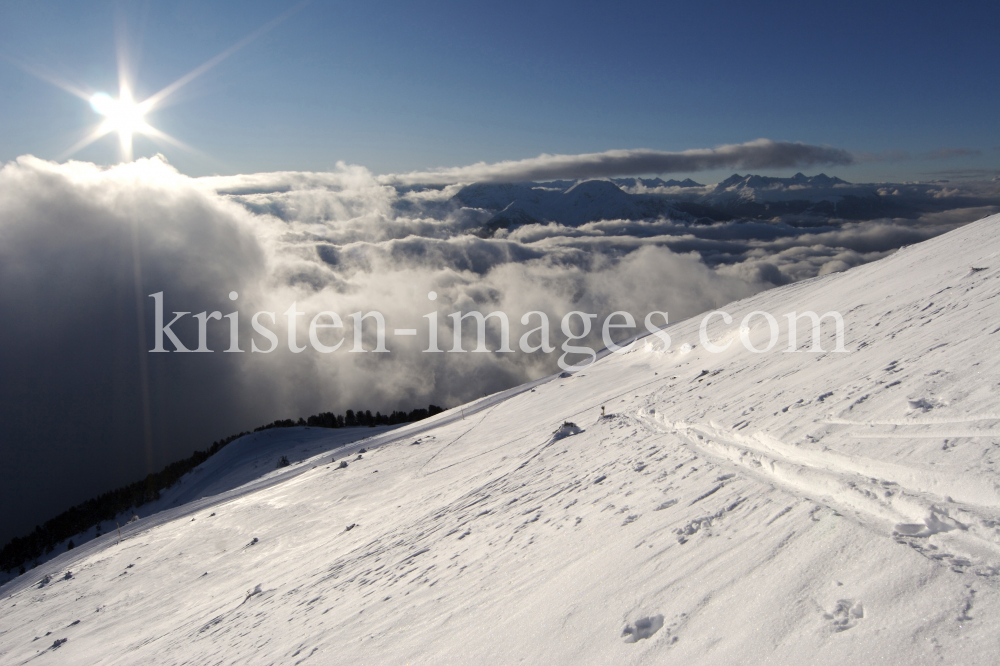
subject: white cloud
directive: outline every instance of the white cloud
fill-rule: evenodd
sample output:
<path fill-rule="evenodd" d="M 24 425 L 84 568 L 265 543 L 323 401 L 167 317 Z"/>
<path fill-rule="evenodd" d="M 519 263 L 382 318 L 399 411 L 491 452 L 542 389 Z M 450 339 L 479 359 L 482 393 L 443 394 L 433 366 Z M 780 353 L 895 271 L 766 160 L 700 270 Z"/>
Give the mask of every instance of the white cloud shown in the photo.
<path fill-rule="evenodd" d="M 977 200 L 966 188 L 945 201 L 966 208 L 925 215 L 920 220 L 838 221 L 814 229 L 776 221 L 700 225 L 671 220 L 603 220 L 579 224 L 531 224 L 487 240 L 468 233 L 494 213 L 456 204 L 454 186 L 437 189 L 396 188 L 359 167 L 340 165 L 331 173 L 281 173 L 195 179 L 181 175 L 159 158 L 106 169 L 79 162 L 55 164 L 24 156 L 0 169 L 0 388 L 0 414 L 10 446 L 0 477 L 0 497 L 11 531 L 20 531 L 100 490 L 135 479 L 222 436 L 278 418 L 358 408 L 387 411 L 436 403 L 456 404 L 555 370 L 556 354 L 426 354 L 426 313 L 438 311 L 440 347 L 451 348 L 450 312 L 475 310 L 507 312 L 517 338 L 521 313 L 541 309 L 555 322 L 572 309 L 601 314 L 627 309 L 640 321 L 649 310 L 668 310 L 673 322 L 775 285 L 860 264 L 968 221 Z M 152 354 L 152 293 L 164 291 L 168 311 L 240 313 L 242 349 L 250 349 L 250 317 L 257 311 L 275 312 L 282 350 L 273 354 Z M 419 328 L 419 337 L 389 339 L 390 354 L 288 353 L 283 314 L 294 301 L 301 312 L 335 311 L 351 326 L 350 312 L 379 310 L 390 328 Z M 680 155 L 680 162 L 762 158 L 785 150 L 757 144 Z M 642 164 L 641 155 L 621 160 L 567 160 L 583 169 Z M 228 346 L 228 321 L 210 323 L 209 347 L 220 351 Z M 189 315 L 176 328 L 183 341 L 195 347 L 197 328 Z M 562 166 L 539 164 L 491 171 L 494 177 Z M 931 190 L 899 185 L 900 197 L 934 198 Z M 147 444 L 143 418 L 144 390 L 148 390 L 152 439 Z M 143 341 L 137 330 L 136 297 L 143 305 Z M 27 500 L 33 511 L 16 514 L 9 509 Z M 665 165 L 677 155 L 651 153 Z M 792 154 L 822 156 L 807 146 Z M 23 469 L 46 475 L 44 485 Z M 142 360 L 147 366 L 149 383 L 144 389 Z"/>

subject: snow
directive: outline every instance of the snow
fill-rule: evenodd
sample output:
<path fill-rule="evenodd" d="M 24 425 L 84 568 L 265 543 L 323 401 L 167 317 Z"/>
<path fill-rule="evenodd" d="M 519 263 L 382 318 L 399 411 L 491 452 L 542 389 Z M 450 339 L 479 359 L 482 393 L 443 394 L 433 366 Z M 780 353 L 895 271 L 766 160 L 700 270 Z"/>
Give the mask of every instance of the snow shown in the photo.
<path fill-rule="evenodd" d="M 547 378 L 339 449 L 333 439 L 346 431 L 273 430 L 255 442 L 232 443 L 199 488 L 180 489 L 168 501 L 193 499 L 124 528 L 120 545 L 110 534 L 55 558 L 0 589 L 0 662 L 14 664 L 344 663 L 351 664 L 442 663 L 470 664 L 995 663 L 1000 649 L 1000 497 L 996 469 L 1000 448 L 1000 216 L 994 216 L 861 267 L 771 290 L 721 308 L 734 317 L 732 325 L 715 316 L 707 328 L 709 341 L 728 350 L 711 354 L 699 338 L 700 317 L 670 326 L 671 345 L 649 337 L 584 369 Z M 824 325 L 821 353 L 787 353 L 785 312 L 842 313 L 847 353 L 834 353 L 833 329 Z M 752 354 L 740 342 L 740 323 L 756 309 L 772 313 L 782 325 L 776 347 Z M 258 446 L 276 456 L 298 451 L 293 466 L 254 477 L 250 457 Z M 758 315 L 745 333 L 758 349 L 766 347 L 769 327 Z M 799 323 L 798 349 L 808 349 L 809 326 Z M 244 470 L 227 483 L 223 469 Z"/>
<path fill-rule="evenodd" d="M 102 543 L 118 540 L 119 529 L 126 528 L 128 534 L 135 530 L 129 527 L 142 516 L 150 516 L 184 505 L 179 514 L 185 515 L 193 511 L 193 502 L 207 497 L 212 504 L 236 489 L 242 493 L 261 486 L 273 484 L 302 471 L 304 467 L 277 470 L 276 462 L 285 455 L 293 464 L 308 459 L 321 459 L 332 454 L 337 457 L 346 456 L 365 446 L 372 436 L 389 431 L 395 428 L 380 426 L 372 428 L 349 428 L 333 430 L 314 428 L 270 429 L 250 434 L 232 442 L 182 478 L 177 484 L 161 493 L 160 498 L 123 513 L 101 524 L 104 536 Z M 56 546 L 53 552 L 37 560 L 44 563 L 66 550 L 69 540 L 79 546 L 102 536 L 92 527 L 84 533 L 74 535 Z M 0 571 L 0 585 L 17 576 L 15 572 L 7 573 Z M 158 515 L 156 521 L 166 520 L 167 515 Z M 145 529 L 149 524 L 142 524 L 138 529 Z M 168 516 L 178 515 L 176 510 Z"/>

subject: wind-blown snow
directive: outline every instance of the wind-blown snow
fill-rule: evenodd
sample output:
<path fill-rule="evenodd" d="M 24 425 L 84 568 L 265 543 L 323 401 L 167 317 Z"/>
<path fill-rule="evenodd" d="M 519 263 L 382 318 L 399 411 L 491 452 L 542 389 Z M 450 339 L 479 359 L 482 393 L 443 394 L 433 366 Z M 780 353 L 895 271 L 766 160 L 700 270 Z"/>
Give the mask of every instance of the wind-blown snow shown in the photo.
<path fill-rule="evenodd" d="M 995 663 L 1000 595 L 1000 503 L 996 467 L 1000 448 L 1000 216 L 994 216 L 868 265 L 765 292 L 725 307 L 734 324 L 714 318 L 707 332 L 713 345 L 735 342 L 723 353 L 708 353 L 699 338 L 700 317 L 670 327 L 671 346 L 649 337 L 574 374 L 555 376 L 372 438 L 343 470 L 323 453 L 228 494 L 170 510 L 170 520 L 152 516 L 133 526 L 119 545 L 113 537 L 59 557 L 0 589 L 0 659 L 5 663 L 317 663 L 607 664 L 658 663 Z M 823 353 L 788 353 L 783 313 L 840 311 L 846 323 L 846 353 L 833 353 L 833 330 L 824 324 Z M 774 350 L 754 355 L 740 345 L 740 320 L 755 309 L 770 312 L 783 324 Z M 746 334 L 761 349 L 769 331 L 759 316 Z M 269 437 L 314 438 L 318 433 L 292 429 Z M 799 347 L 808 348 L 805 320 L 799 323 Z"/>

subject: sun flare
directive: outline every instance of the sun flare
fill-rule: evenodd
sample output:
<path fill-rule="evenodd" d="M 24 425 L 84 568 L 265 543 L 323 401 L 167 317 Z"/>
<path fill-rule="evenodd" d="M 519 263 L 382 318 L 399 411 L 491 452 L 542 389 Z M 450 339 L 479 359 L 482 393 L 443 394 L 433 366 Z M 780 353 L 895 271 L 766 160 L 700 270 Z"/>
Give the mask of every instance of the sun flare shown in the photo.
<path fill-rule="evenodd" d="M 105 117 L 100 129 L 104 132 L 116 132 L 119 137 L 123 158 L 127 160 L 131 159 L 132 136 L 137 133 L 150 133 L 151 128 L 143 118 L 147 110 L 143 104 L 136 104 L 128 90 L 123 88 L 118 99 L 114 99 L 106 93 L 96 93 L 90 99 L 91 106 L 95 112 Z"/>
<path fill-rule="evenodd" d="M 166 100 L 178 90 L 228 58 L 308 5 L 313 0 L 303 0 L 236 43 L 151 96 L 137 103 L 132 96 L 132 64 L 129 60 L 128 40 L 124 36 L 124 23 L 119 24 L 118 46 L 119 94 L 117 99 L 104 92 L 94 92 L 64 79 L 44 69 L 12 59 L 0 52 L 0 57 L 11 60 L 27 72 L 64 90 L 88 102 L 95 113 L 104 117 L 102 122 L 60 156 L 59 160 L 66 159 L 110 133 L 118 133 L 122 162 L 130 162 L 133 158 L 132 144 L 134 135 L 141 134 L 197 154 L 201 153 L 151 125 L 144 118 L 149 112 L 163 105 Z"/>

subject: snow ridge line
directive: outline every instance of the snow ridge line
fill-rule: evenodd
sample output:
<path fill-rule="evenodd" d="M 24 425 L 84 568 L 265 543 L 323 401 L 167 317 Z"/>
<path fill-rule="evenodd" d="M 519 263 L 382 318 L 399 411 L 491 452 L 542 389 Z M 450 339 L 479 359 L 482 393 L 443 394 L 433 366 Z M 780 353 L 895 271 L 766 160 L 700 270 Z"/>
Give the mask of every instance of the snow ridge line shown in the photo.
<path fill-rule="evenodd" d="M 68 568 L 92 554 L 97 553 L 163 524 L 230 502 L 290 480 L 309 470 L 330 453 L 326 451 L 275 473 L 215 496 L 205 497 L 158 513 L 122 527 L 120 540 L 117 533 L 110 533 L 94 539 L 41 564 L 0 587 L 0 596 L 12 596 L 34 585 L 46 575 L 53 575 Z M 351 455 L 363 446 L 371 449 L 428 432 L 488 409 L 553 380 L 574 374 L 611 355 L 611 351 L 606 348 L 596 353 L 596 357 L 589 365 L 575 366 L 567 371 L 553 374 L 476 400 L 460 407 L 453 408 L 422 421 L 406 425 L 388 432 L 337 447 L 341 455 Z M 649 334 L 642 332 L 621 343 L 621 348 L 626 349 Z"/>
<path fill-rule="evenodd" d="M 121 539 L 122 543 L 160 525 L 237 500 L 246 496 L 290 480 L 310 470 L 329 454 L 327 450 L 273 474 L 220 494 L 199 499 L 152 515 L 130 524 L 121 526 Z M 119 538 L 116 531 L 96 538 L 41 564 L 0 587 L 0 596 L 12 596 L 34 585 L 46 575 L 54 575 L 69 568 L 89 556 L 119 544 Z M 337 448 L 341 455 L 349 455 L 363 447 L 371 449 L 421 434 L 462 419 L 463 409 L 453 408 L 435 416 L 373 437 L 363 438 Z M 466 417 L 491 408 L 509 399 L 559 377 L 558 373 L 481 398 L 463 407 Z"/>

